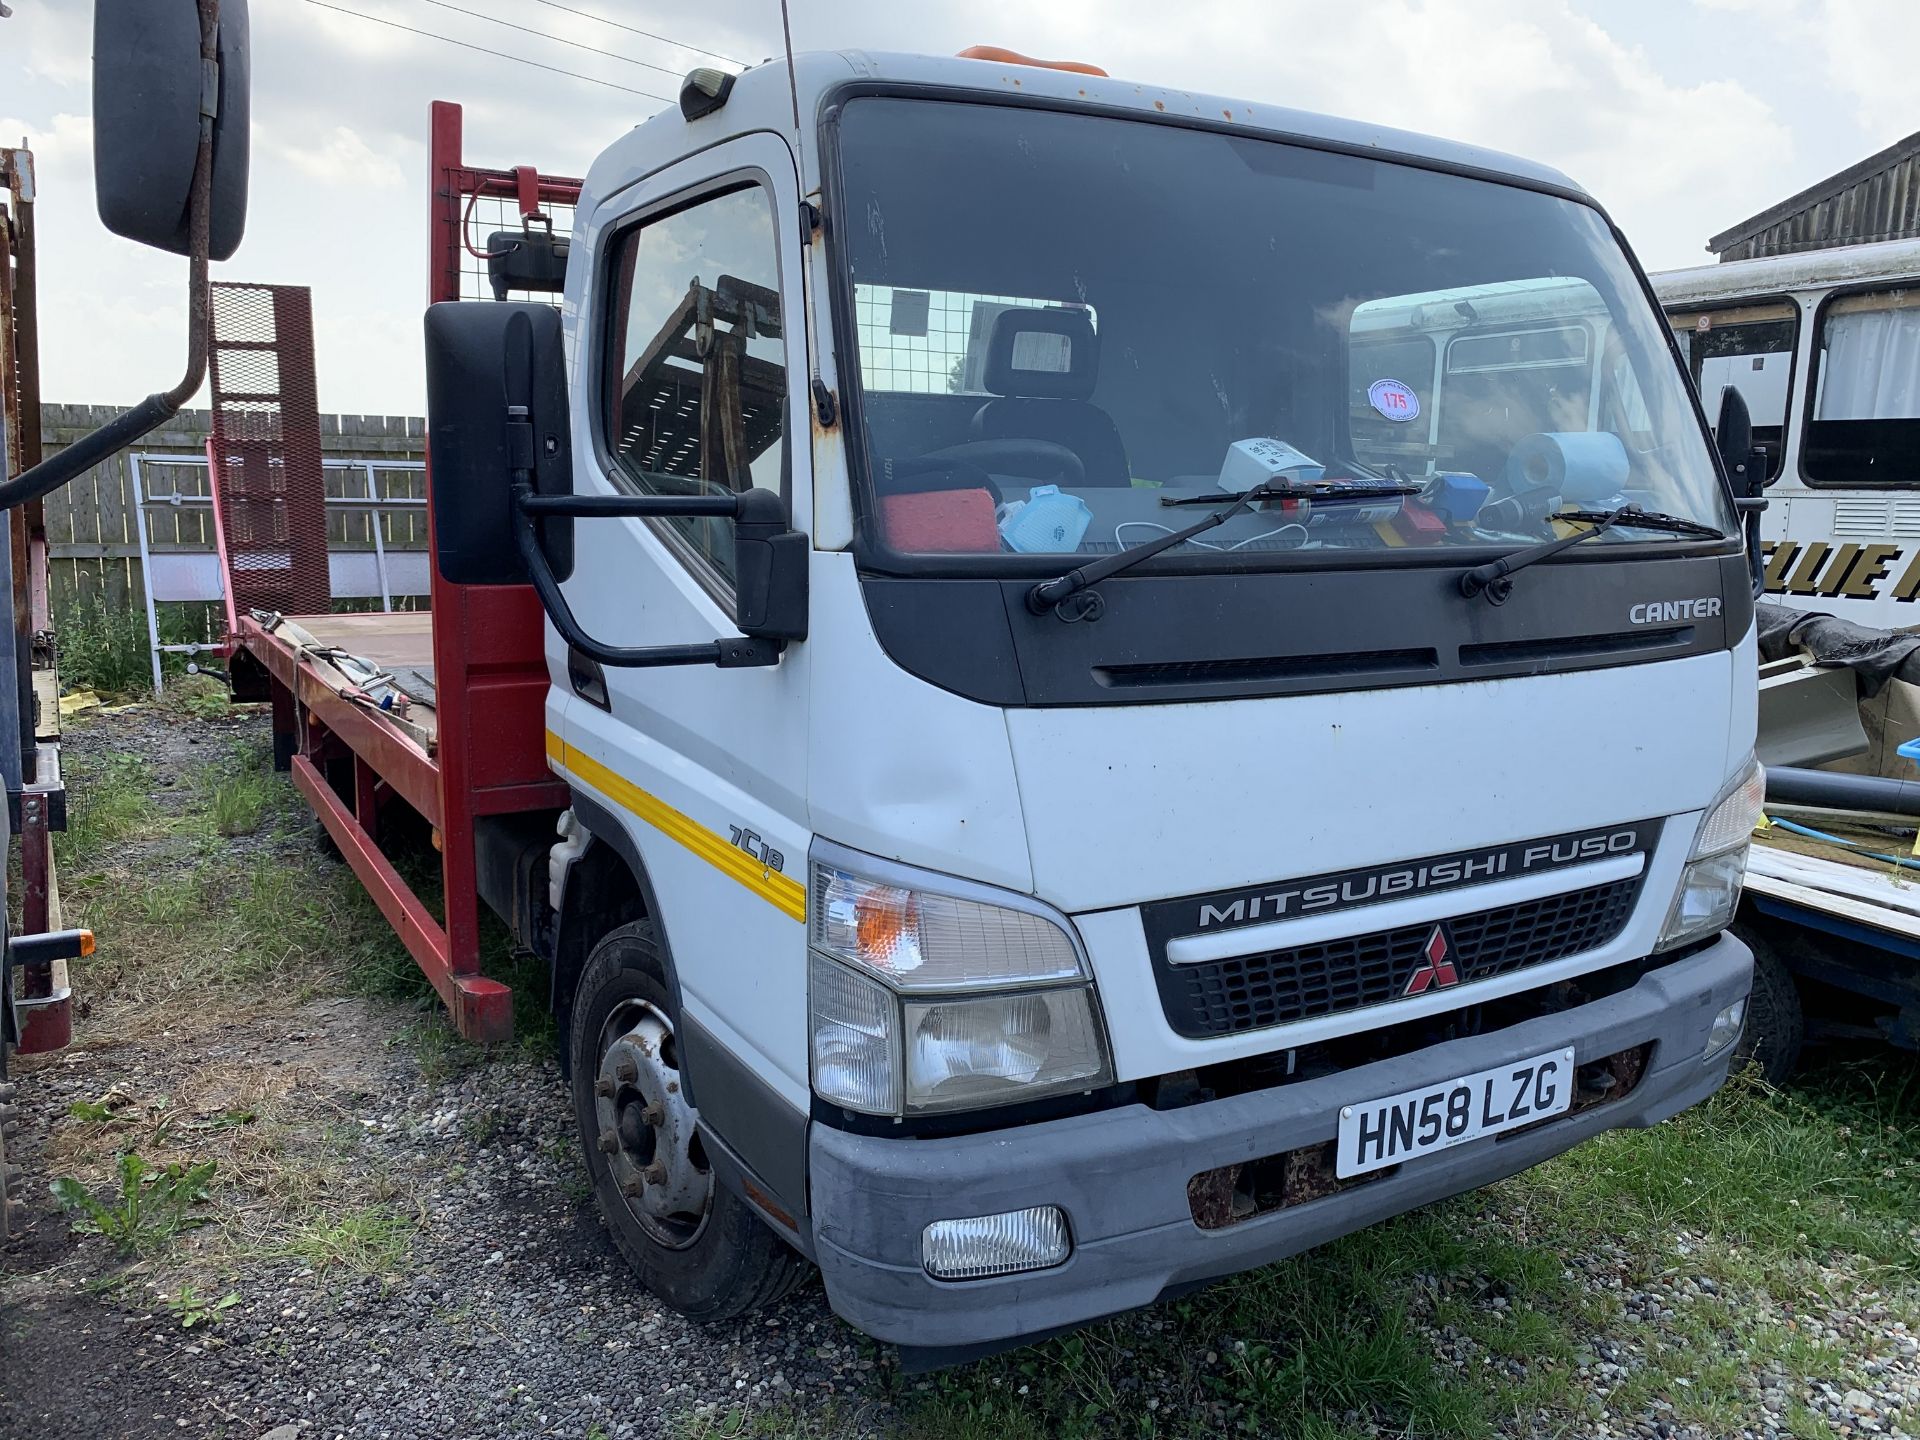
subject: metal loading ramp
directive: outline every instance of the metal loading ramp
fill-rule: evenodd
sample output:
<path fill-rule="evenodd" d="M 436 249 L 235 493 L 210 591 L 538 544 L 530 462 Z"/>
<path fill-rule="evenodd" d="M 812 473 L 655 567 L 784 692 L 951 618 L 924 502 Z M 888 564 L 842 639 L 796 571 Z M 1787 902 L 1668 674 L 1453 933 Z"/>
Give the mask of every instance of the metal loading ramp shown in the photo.
<path fill-rule="evenodd" d="M 214 480 L 216 539 L 226 582 L 229 629 L 239 614 L 260 610 L 289 614 L 325 614 L 330 608 L 328 528 L 318 409 L 310 291 L 303 287 L 222 282 L 211 285 L 210 369 L 213 403 L 208 456 Z"/>

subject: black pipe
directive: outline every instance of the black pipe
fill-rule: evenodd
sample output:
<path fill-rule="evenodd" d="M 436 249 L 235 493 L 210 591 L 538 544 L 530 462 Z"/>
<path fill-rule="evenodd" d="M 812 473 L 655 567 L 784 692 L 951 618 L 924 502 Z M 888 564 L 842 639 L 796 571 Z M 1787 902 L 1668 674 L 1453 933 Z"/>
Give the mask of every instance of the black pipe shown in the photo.
<path fill-rule="evenodd" d="M 1868 811 L 1920 817 L 1920 781 L 1789 767 L 1766 767 L 1766 798 L 1770 801 L 1840 810 Z"/>

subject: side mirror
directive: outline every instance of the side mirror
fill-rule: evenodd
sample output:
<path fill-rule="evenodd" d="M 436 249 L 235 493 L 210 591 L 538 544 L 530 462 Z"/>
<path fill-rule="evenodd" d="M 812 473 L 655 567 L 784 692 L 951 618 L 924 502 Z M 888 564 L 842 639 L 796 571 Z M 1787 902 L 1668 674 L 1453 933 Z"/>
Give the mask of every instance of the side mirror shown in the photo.
<path fill-rule="evenodd" d="M 1729 385 L 1722 390 L 1719 414 L 1715 428 L 1716 445 L 1736 499 L 1759 495 L 1764 486 L 1765 468 L 1764 452 L 1756 450 L 1753 440 L 1753 428 L 1749 409 L 1738 387 Z"/>
<path fill-rule="evenodd" d="M 565 496 L 573 489 L 562 325 L 557 311 L 547 304 L 484 302 L 443 302 L 428 308 L 425 321 L 431 509 L 437 563 L 444 579 L 460 585 L 526 584 L 530 580 L 516 532 L 522 524 L 513 497 L 515 458 L 509 451 L 508 406 L 524 407 L 533 442 L 526 481 L 538 496 Z M 537 537 L 555 579 L 564 580 L 572 573 L 572 520 L 562 516 L 542 519 Z"/>
<path fill-rule="evenodd" d="M 110 230 L 142 243 L 189 256 L 189 344 L 185 373 L 170 389 L 153 394 L 19 475 L 6 480 L 0 463 L 0 511 L 47 495 L 161 425 L 197 393 L 205 376 L 209 340 L 208 261 L 229 259 L 244 231 L 249 161 L 249 33 L 247 0 L 96 0 L 93 68 L 95 181 L 99 216 Z"/>
<path fill-rule="evenodd" d="M 191 252 L 190 200 L 201 133 L 203 102 L 210 102 L 212 161 L 208 235 L 210 259 L 224 261 L 236 251 L 244 232 L 249 166 L 249 30 L 247 0 L 105 0 L 96 0 L 94 21 L 93 104 L 95 180 L 99 217 L 110 231 L 141 243 L 183 255 Z M 202 64 L 203 10 L 216 14 L 217 94 L 203 95 L 208 70 Z"/>
<path fill-rule="evenodd" d="M 1738 387 L 1729 385 L 1723 389 L 1715 432 L 1717 449 L 1729 478 L 1737 513 L 1742 517 L 1755 598 L 1764 594 L 1764 570 L 1759 529 L 1759 515 L 1768 506 L 1764 494 L 1767 466 L 1766 452 L 1754 448 L 1750 411 Z"/>
<path fill-rule="evenodd" d="M 787 642 L 806 638 L 808 538 L 791 529 L 781 497 L 761 489 L 684 496 L 574 495 L 565 366 L 560 315 L 547 304 L 484 302 L 445 302 L 428 308 L 426 322 L 430 490 L 436 561 L 444 578 L 455 584 L 532 584 L 559 632 L 575 650 L 602 664 L 625 668 L 710 663 L 727 667 L 775 664 Z M 742 638 L 704 644 L 622 647 L 599 642 L 582 631 L 558 585 L 573 569 L 572 523 L 577 518 L 707 516 L 734 521 L 737 624 Z"/>

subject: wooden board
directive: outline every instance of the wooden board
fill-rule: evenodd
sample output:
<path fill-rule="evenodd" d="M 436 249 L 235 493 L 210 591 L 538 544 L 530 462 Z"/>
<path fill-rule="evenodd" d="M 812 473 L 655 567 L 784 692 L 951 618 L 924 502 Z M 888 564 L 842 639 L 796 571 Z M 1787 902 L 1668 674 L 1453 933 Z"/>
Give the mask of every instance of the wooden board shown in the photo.
<path fill-rule="evenodd" d="M 36 740 L 57 741 L 60 737 L 59 689 L 57 676 L 52 669 L 35 669 L 32 674 L 36 716 Z"/>
<path fill-rule="evenodd" d="M 431 611 L 398 611 L 287 617 L 322 644 L 372 662 L 384 668 L 403 666 L 431 673 L 433 662 Z"/>
<path fill-rule="evenodd" d="M 386 670 L 418 671 L 430 680 L 433 674 L 432 617 L 429 611 L 395 611 L 286 617 L 322 646 L 337 649 Z M 407 734 L 430 752 L 437 742 L 437 713 L 431 704 L 415 703 L 402 721 L 386 714 L 381 717 Z M 348 677 L 315 655 L 306 660 L 330 687 L 341 693 L 351 687 Z"/>

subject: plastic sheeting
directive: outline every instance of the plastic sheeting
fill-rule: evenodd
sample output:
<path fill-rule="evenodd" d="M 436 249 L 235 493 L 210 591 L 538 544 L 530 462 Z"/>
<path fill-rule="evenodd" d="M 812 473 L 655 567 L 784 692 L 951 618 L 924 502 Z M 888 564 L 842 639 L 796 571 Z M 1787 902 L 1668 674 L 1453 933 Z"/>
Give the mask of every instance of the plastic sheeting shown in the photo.
<path fill-rule="evenodd" d="M 1818 665 L 1849 668 L 1858 676 L 1859 693 L 1867 699 L 1877 695 L 1890 679 L 1920 684 L 1920 634 L 1878 630 L 1819 612 L 1810 612 L 1763 602 L 1755 607 L 1761 658 L 1766 661 L 1788 659 L 1805 650 Z"/>

